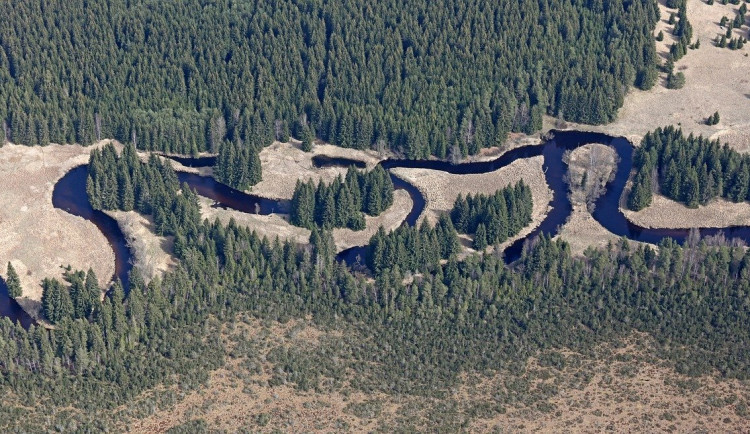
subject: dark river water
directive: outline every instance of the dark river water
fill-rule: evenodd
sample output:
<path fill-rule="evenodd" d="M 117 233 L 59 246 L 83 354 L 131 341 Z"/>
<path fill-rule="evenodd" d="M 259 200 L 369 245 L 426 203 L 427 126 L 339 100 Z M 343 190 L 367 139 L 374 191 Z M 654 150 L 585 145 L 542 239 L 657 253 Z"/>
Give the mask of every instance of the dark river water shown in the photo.
<path fill-rule="evenodd" d="M 591 143 L 600 143 L 613 147 L 619 159 L 615 176 L 597 201 L 593 217 L 609 231 L 616 235 L 651 243 L 658 243 L 667 236 L 681 243 L 688 237 L 689 229 L 646 229 L 629 222 L 619 208 L 620 198 L 630 174 L 632 164 L 633 148 L 631 143 L 622 137 L 614 137 L 599 133 L 571 131 L 552 131 L 553 138 L 542 145 L 525 146 L 509 151 L 492 161 L 453 164 L 444 161 L 430 160 L 386 159 L 380 163 L 385 170 L 401 167 L 430 169 L 455 174 L 475 174 L 493 172 L 518 160 L 542 155 L 546 181 L 553 193 L 549 212 L 541 224 L 525 237 L 516 241 L 504 251 L 505 260 L 510 263 L 519 258 L 525 242 L 543 233 L 554 236 L 569 217 L 572 211 L 564 178 L 568 168 L 563 159 L 564 152 Z M 125 238 L 116 221 L 105 214 L 92 208 L 86 194 L 87 165 L 72 170 L 57 182 L 53 194 L 53 206 L 91 221 L 102 231 L 114 251 L 116 260 L 115 275 L 128 288 L 128 274 L 132 267 L 132 257 Z M 208 177 L 179 172 L 178 177 L 181 183 L 186 183 L 199 194 L 214 201 L 214 205 L 249 213 L 265 214 L 290 212 L 289 200 L 273 200 L 235 190 Z M 416 187 L 389 172 L 395 188 L 407 191 L 414 203 L 403 224 L 414 225 L 425 208 L 425 199 Z M 34 321 L 8 295 L 4 282 L 0 278 L 0 314 L 18 321 L 26 327 Z M 725 228 L 699 228 L 701 236 L 724 234 L 729 238 L 739 238 L 750 243 L 750 226 Z M 316 155 L 313 159 L 315 167 L 348 166 L 365 167 L 361 161 Z M 364 264 L 367 252 L 366 245 L 342 251 L 337 258 L 352 266 L 358 259 Z M 196 158 L 167 156 L 181 164 L 191 167 L 213 166 L 216 157 L 202 157 Z"/>

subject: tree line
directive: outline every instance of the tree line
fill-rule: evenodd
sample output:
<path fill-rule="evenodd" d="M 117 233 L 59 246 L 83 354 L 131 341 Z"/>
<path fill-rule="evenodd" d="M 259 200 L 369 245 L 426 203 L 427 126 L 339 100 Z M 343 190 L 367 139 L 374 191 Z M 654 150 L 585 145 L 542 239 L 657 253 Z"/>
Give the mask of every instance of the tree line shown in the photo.
<path fill-rule="evenodd" d="M 213 169 L 214 176 L 218 181 L 236 189 L 244 191 L 249 189 L 262 180 L 262 168 L 259 156 L 260 147 L 256 146 L 245 146 L 241 144 L 229 142 L 225 142 L 220 146 L 217 159 Z"/>
<path fill-rule="evenodd" d="M 629 209 L 640 210 L 650 205 L 654 191 L 658 191 L 667 197 L 691 207 L 707 204 L 713 198 L 720 197 L 736 202 L 750 200 L 750 156 L 741 154 L 730 148 L 726 143 L 722 146 L 718 140 L 713 141 L 701 136 L 696 137 L 691 134 L 685 137 L 681 130 L 670 126 L 647 133 L 634 153 L 634 167 L 636 172 L 627 204 Z"/>
<path fill-rule="evenodd" d="M 225 225 L 200 219 L 197 197 L 184 186 L 163 182 L 155 160 L 143 162 L 123 154 L 113 156 L 116 165 L 130 163 L 131 186 L 166 191 L 150 208 L 165 215 L 163 231 L 175 235 L 176 268 L 147 283 L 133 270 L 126 289 L 115 283 L 102 303 L 94 303 L 92 273 L 68 272 L 65 281 L 46 284 L 45 309 L 57 325 L 51 330 L 33 326 L 28 331 L 6 319 L 0 320 L 0 388 L 24 402 L 33 398 L 43 408 L 79 408 L 55 417 L 77 418 L 77 429 L 106 429 L 105 418 L 84 418 L 130 402 L 139 394 L 160 384 L 179 384 L 180 389 L 197 387 L 208 379 L 208 372 L 222 365 L 225 350 L 217 336 L 238 312 L 276 321 L 310 317 L 322 327 L 358 333 L 357 346 L 350 346 L 345 339 L 336 364 L 304 363 L 304 352 L 273 356 L 278 364 L 271 377 L 274 385 L 286 380 L 300 388 L 318 388 L 329 377 L 341 378 L 350 368 L 367 370 L 346 386 L 357 390 L 439 397 L 459 382 L 460 372 L 494 370 L 525 360 L 542 348 L 564 348 L 580 351 L 640 332 L 652 334 L 657 344 L 656 353 L 682 373 L 694 375 L 712 372 L 735 378 L 750 378 L 750 312 L 744 307 L 750 288 L 750 253 L 722 239 L 690 240 L 683 247 L 667 239 L 656 250 L 648 246 L 631 247 L 625 240 L 574 258 L 567 243 L 543 235 L 527 244 L 519 261 L 509 266 L 495 254 L 473 255 L 457 260 L 457 235 L 447 214 L 434 227 L 402 228 L 391 234 L 378 233 L 371 242 L 376 273 L 374 282 L 338 263 L 330 231 L 314 229 L 309 246 L 266 239 L 232 221 Z M 44 418 L 9 417 L 5 412 L 6 424 L 22 424 L 33 431 L 44 423 Z M 107 172 L 94 171 L 93 185 L 109 185 Z M 184 198 L 182 202 L 162 200 L 173 197 Z"/>
<path fill-rule="evenodd" d="M 500 189 L 491 195 L 478 194 L 474 195 L 469 194 L 465 197 L 459 194 L 450 213 L 451 221 L 458 232 L 474 235 L 473 245 L 475 249 L 481 251 L 489 245 L 499 244 L 514 235 L 531 222 L 533 203 L 531 189 L 521 180 L 514 185 Z"/>
<path fill-rule="evenodd" d="M 340 227 L 345 227 L 355 230 L 362 230 L 365 226 L 365 221 L 363 213 L 373 216 L 377 216 L 392 205 L 394 186 L 389 174 L 378 164 L 372 171 L 361 171 L 351 166 L 343 179 L 340 174 L 329 185 L 321 181 L 317 183 L 317 188 L 312 178 L 306 182 L 297 181 L 291 202 L 290 222 L 294 225 L 311 229 L 315 226 L 328 229 Z"/>
<path fill-rule="evenodd" d="M 440 268 L 440 260 L 454 258 L 459 253 L 461 248 L 456 231 L 449 218 L 445 215 L 441 215 L 434 227 L 424 220 L 419 228 L 403 225 L 390 233 L 386 233 L 382 225 L 368 243 L 367 265 L 375 276 L 380 277 L 392 272 L 399 276 L 406 272 L 434 272 Z"/>
<path fill-rule="evenodd" d="M 629 85 L 648 89 L 655 83 L 658 64 L 652 32 L 660 14 L 654 0 L 572 1 L 452 0 L 409 2 L 391 0 L 368 4 L 352 0 L 257 2 L 220 0 L 210 4 L 197 0 L 172 4 L 142 0 L 46 1 L 0 4 L 0 104 L 0 139 L 24 144 L 89 143 L 106 137 L 137 144 L 140 149 L 186 154 L 208 151 L 217 152 L 223 141 L 267 144 L 294 136 L 309 146 L 312 136 L 347 147 L 366 148 L 378 142 L 409 157 L 446 156 L 451 152 L 474 153 L 483 147 L 502 144 L 509 131 L 530 132 L 541 128 L 542 115 L 548 114 L 573 121 L 596 124 L 613 120 Z"/>

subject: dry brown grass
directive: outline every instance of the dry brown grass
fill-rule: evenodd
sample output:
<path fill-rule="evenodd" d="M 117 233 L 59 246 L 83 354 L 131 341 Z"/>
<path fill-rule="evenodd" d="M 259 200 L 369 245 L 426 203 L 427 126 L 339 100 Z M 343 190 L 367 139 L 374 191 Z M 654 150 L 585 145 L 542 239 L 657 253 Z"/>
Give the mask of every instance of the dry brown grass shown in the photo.
<path fill-rule="evenodd" d="M 91 223 L 84 219 L 54 208 L 52 204 L 52 192 L 57 181 L 72 168 L 87 163 L 91 148 L 74 145 L 24 146 L 8 144 L 0 148 L 0 203 L 4 204 L 0 211 L 0 269 L 5 275 L 7 262 L 11 260 L 20 277 L 23 289 L 23 295 L 19 302 L 33 316 L 38 317 L 41 297 L 41 280 L 46 277 L 62 277 L 62 266 L 70 265 L 75 269 L 87 270 L 90 266 L 96 273 L 102 286 L 108 283 L 114 272 L 114 254 L 102 233 Z M 102 146 L 105 140 L 94 146 Z"/>
<path fill-rule="evenodd" d="M 264 236 L 273 239 L 277 236 L 282 240 L 287 240 L 301 244 L 309 243 L 310 232 L 308 229 L 297 227 L 289 223 L 286 215 L 261 215 L 244 213 L 238 211 L 212 207 L 212 201 L 200 196 L 201 213 L 203 218 L 207 218 L 211 221 L 217 218 L 224 224 L 228 223 L 230 219 L 234 218 L 236 223 L 254 230 L 260 237 Z M 397 189 L 394 193 L 394 204 L 378 216 L 365 216 L 366 228 L 360 231 L 355 231 L 344 228 L 333 229 L 333 236 L 338 252 L 354 246 L 365 245 L 382 225 L 388 232 L 400 226 L 411 209 L 412 202 L 407 192 Z"/>
<path fill-rule="evenodd" d="M 147 282 L 174 268 L 176 261 L 173 255 L 174 236 L 162 237 L 155 234 L 152 218 L 143 216 L 134 211 L 127 212 L 123 211 L 104 211 L 116 220 L 126 239 L 133 256 L 133 266 L 137 268 Z"/>
<path fill-rule="evenodd" d="M 652 205 L 643 210 L 636 212 L 623 208 L 624 215 L 631 221 L 640 226 L 650 228 L 679 228 L 712 227 L 720 228 L 732 226 L 743 226 L 750 225 L 750 202 L 734 203 L 724 199 L 715 199 L 705 206 L 693 209 L 659 194 L 654 194 Z"/>
<path fill-rule="evenodd" d="M 456 198 L 460 194 L 474 194 L 478 193 L 491 194 L 500 189 L 513 184 L 522 179 L 531 188 L 533 201 L 532 223 L 522 230 L 519 234 L 503 243 L 500 247 L 504 248 L 517 239 L 525 236 L 540 224 L 546 216 L 552 196 L 552 192 L 547 185 L 542 168 L 543 157 L 539 156 L 516 161 L 496 171 L 482 174 L 456 175 L 429 169 L 417 169 L 397 168 L 391 170 L 417 187 L 426 199 L 426 207 L 419 220 L 427 219 L 430 223 L 434 224 L 442 213 L 449 212 L 452 208 Z M 466 237 L 464 244 L 466 251 L 471 252 L 469 241 Z"/>
<path fill-rule="evenodd" d="M 580 255 L 589 247 L 604 247 L 610 242 L 617 242 L 620 238 L 607 230 L 592 217 L 593 205 L 595 201 L 605 190 L 616 164 L 616 155 L 613 149 L 607 146 L 599 144 L 588 144 L 568 153 L 564 157 L 569 165 L 568 177 L 569 187 L 569 196 L 573 209 L 572 214 L 563 226 L 556 238 L 561 238 L 568 242 L 574 255 Z M 583 174 L 587 174 L 586 186 L 582 186 Z"/>
<path fill-rule="evenodd" d="M 393 204 L 386 210 L 378 216 L 374 216 L 365 215 L 366 226 L 364 230 L 356 231 L 346 228 L 334 229 L 333 235 L 337 250 L 338 252 L 354 246 L 366 245 L 381 225 L 388 232 L 396 229 L 401 225 L 411 210 L 413 203 L 408 193 L 403 190 L 395 190 Z"/>
<path fill-rule="evenodd" d="M 701 134 L 707 137 L 718 138 L 740 151 L 750 151 L 750 79 L 747 75 L 750 47 L 735 51 L 714 46 L 713 39 L 726 30 L 717 25 L 723 15 L 732 20 L 740 5 L 721 5 L 717 0 L 713 6 L 701 0 L 688 0 L 687 7 L 688 18 L 693 27 L 693 41 L 700 39 L 701 48 L 690 51 L 676 63 L 675 70 L 685 73 L 686 83 L 682 89 L 672 90 L 664 88 L 664 72 L 655 87 L 647 92 L 632 88 L 626 97 L 624 105 L 619 111 L 617 120 L 605 126 L 571 126 L 575 128 L 590 129 L 629 137 L 637 143 L 646 132 L 668 125 L 678 125 L 687 133 Z M 664 30 L 665 40 L 661 43 L 657 42 L 657 49 L 663 57 L 674 40 L 671 30 L 672 26 L 667 24 L 670 10 L 664 6 L 664 0 L 659 0 L 662 18 L 655 31 Z M 716 126 L 705 125 L 704 119 L 718 110 L 722 121 Z M 748 37 L 747 27 L 743 26 L 742 30 L 734 30 L 734 35 Z"/>
<path fill-rule="evenodd" d="M 317 155 L 325 155 L 333 157 L 343 157 L 363 161 L 368 165 L 368 169 L 373 168 L 379 160 L 374 151 L 363 151 L 339 147 L 328 144 L 316 144 L 311 152 L 300 151 L 298 142 L 291 142 L 285 143 L 275 142 L 264 149 L 259 154 L 262 166 L 262 181 L 251 188 L 253 194 L 269 198 L 291 199 L 297 179 L 304 181 L 311 179 L 317 181 L 332 182 L 337 176 L 346 174 L 346 168 L 336 167 L 318 169 L 313 166 L 312 158 Z"/>
<path fill-rule="evenodd" d="M 509 133 L 505 143 L 500 147 L 483 148 L 477 155 L 469 156 L 461 161 L 464 162 L 492 161 L 507 152 L 519 147 L 533 145 L 540 145 L 544 143 L 540 134 L 527 135 L 522 133 Z"/>
<path fill-rule="evenodd" d="M 301 244 L 309 242 L 310 232 L 309 230 L 291 225 L 282 215 L 275 214 L 265 215 L 251 214 L 229 209 L 217 208 L 212 207 L 213 201 L 209 199 L 199 196 L 202 217 L 207 219 L 212 222 L 217 218 L 225 225 L 233 218 L 237 224 L 248 228 L 255 231 L 259 236 L 268 238 L 271 240 L 278 236 L 280 240 L 287 240 Z"/>

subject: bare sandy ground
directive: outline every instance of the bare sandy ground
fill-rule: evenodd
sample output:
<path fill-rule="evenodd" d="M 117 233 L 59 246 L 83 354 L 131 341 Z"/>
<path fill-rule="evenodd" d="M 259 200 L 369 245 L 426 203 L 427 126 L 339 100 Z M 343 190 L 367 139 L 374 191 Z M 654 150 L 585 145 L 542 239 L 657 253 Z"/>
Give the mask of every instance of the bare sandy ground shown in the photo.
<path fill-rule="evenodd" d="M 133 266 L 138 269 L 147 282 L 156 277 L 160 276 L 165 272 L 174 268 L 176 261 L 172 255 L 173 251 L 174 237 L 165 237 L 157 236 L 153 230 L 153 223 L 150 217 L 143 216 L 134 211 L 127 212 L 123 211 L 104 211 L 116 220 L 126 238 L 133 255 Z"/>
<path fill-rule="evenodd" d="M 263 149 L 259 155 L 262 166 L 262 181 L 251 188 L 253 194 L 269 198 L 291 199 L 297 179 L 304 181 L 311 179 L 318 181 L 331 182 L 339 174 L 344 175 L 348 169 L 337 167 L 317 169 L 312 165 L 312 158 L 317 155 L 325 155 L 333 157 L 342 157 L 364 161 L 370 170 L 380 161 L 375 151 L 363 151 L 339 147 L 328 144 L 319 143 L 314 146 L 311 152 L 300 151 L 298 142 L 275 143 Z"/>
<path fill-rule="evenodd" d="M 727 48 L 720 48 L 714 45 L 714 38 L 727 30 L 718 24 L 723 15 L 733 20 L 740 5 L 721 5 L 718 0 L 711 6 L 700 0 L 687 0 L 688 18 L 693 27 L 693 41 L 700 39 L 702 45 L 696 50 L 691 50 L 675 64 L 675 70 L 685 73 L 686 83 L 682 89 L 672 90 L 664 88 L 664 72 L 653 89 L 646 91 L 631 89 L 625 100 L 624 106 L 619 111 L 617 120 L 605 126 L 570 126 L 574 128 L 585 128 L 629 137 L 637 143 L 646 132 L 668 125 L 680 126 L 687 133 L 701 134 L 707 137 L 718 138 L 740 151 L 750 151 L 750 78 L 747 73 L 750 62 L 750 48 L 746 45 L 743 49 L 734 51 Z M 663 58 L 674 38 L 671 32 L 673 26 L 667 24 L 670 10 L 664 6 L 664 0 L 659 0 L 662 18 L 655 31 L 664 30 L 665 41 L 657 44 L 657 49 Z M 716 126 L 705 126 L 704 119 L 718 110 L 722 121 Z M 734 29 L 734 36 L 748 37 L 748 31 L 745 25 L 741 30 Z"/>
<path fill-rule="evenodd" d="M 84 147 L 77 145 L 24 146 L 8 144 L 0 149 L 0 215 L 0 270 L 5 277 L 7 261 L 11 261 L 19 274 L 23 289 L 23 295 L 19 301 L 23 307 L 33 315 L 38 316 L 42 279 L 46 277 L 62 277 L 62 266 L 70 265 L 75 269 L 87 270 L 90 266 L 96 272 L 102 286 L 108 283 L 114 272 L 114 254 L 102 233 L 90 222 L 54 208 L 52 204 L 52 192 L 57 181 L 72 168 L 88 163 L 89 153 L 93 147 Z"/>
<path fill-rule="evenodd" d="M 532 222 L 518 234 L 500 245 L 502 249 L 519 238 L 524 237 L 540 224 L 546 216 L 552 196 L 552 192 L 547 186 L 542 168 L 543 160 L 542 155 L 531 158 L 517 161 L 496 171 L 482 174 L 456 175 L 429 169 L 417 169 L 397 168 L 392 171 L 417 187 L 426 199 L 426 207 L 419 219 L 418 223 L 425 219 L 434 224 L 442 213 L 449 212 L 452 208 L 458 194 L 474 194 L 478 193 L 491 194 L 502 188 L 514 184 L 522 179 L 531 188 L 533 201 Z M 470 240 L 465 237 L 464 247 L 467 252 L 474 252 L 470 247 Z"/>

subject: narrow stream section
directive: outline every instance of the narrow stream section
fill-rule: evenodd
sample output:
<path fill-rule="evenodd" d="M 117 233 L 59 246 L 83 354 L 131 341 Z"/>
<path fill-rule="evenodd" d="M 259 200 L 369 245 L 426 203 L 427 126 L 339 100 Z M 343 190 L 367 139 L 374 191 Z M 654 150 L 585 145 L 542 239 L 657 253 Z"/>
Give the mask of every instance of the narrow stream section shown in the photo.
<path fill-rule="evenodd" d="M 568 187 L 563 178 L 569 167 L 563 160 L 563 153 L 591 143 L 600 143 L 612 147 L 619 158 L 614 178 L 597 201 L 593 217 L 604 227 L 613 234 L 631 239 L 656 244 L 668 236 L 683 244 L 689 233 L 689 229 L 653 229 L 643 228 L 628 221 L 618 206 L 632 167 L 633 145 L 624 138 L 598 133 L 571 131 L 552 131 L 553 138 L 541 145 L 531 145 L 514 149 L 491 161 L 454 164 L 435 160 L 386 159 L 380 163 L 389 173 L 396 189 L 406 189 L 414 204 L 403 224 L 414 225 L 425 208 L 425 198 L 415 186 L 389 172 L 393 168 L 421 168 L 442 171 L 453 174 L 476 174 L 493 172 L 518 160 L 543 155 L 546 181 L 553 194 L 548 215 L 530 234 L 516 241 L 503 252 L 506 262 L 513 262 L 521 256 L 524 243 L 543 233 L 554 237 L 573 211 L 568 196 Z M 115 253 L 115 275 L 128 289 L 128 274 L 132 268 L 132 256 L 125 238 L 116 221 L 102 212 L 92 209 L 86 193 L 87 166 L 79 166 L 66 174 L 55 186 L 53 194 L 53 206 L 91 221 L 101 230 Z M 179 182 L 185 183 L 199 194 L 214 201 L 214 205 L 248 213 L 265 214 L 290 212 L 289 200 L 274 200 L 238 191 L 218 182 L 213 178 L 178 171 Z M 33 321 L 8 294 L 5 284 L 0 278 L 0 315 L 17 320 L 26 328 Z M 699 228 L 702 237 L 724 233 L 729 238 L 738 238 L 750 243 L 750 226 L 724 228 Z M 364 167 L 364 162 L 344 158 L 317 156 L 312 159 L 315 167 L 350 166 Z M 367 246 L 359 246 L 340 252 L 337 258 L 351 265 L 358 261 L 365 263 Z M 216 157 L 184 157 L 164 156 L 189 167 L 213 166 Z"/>

